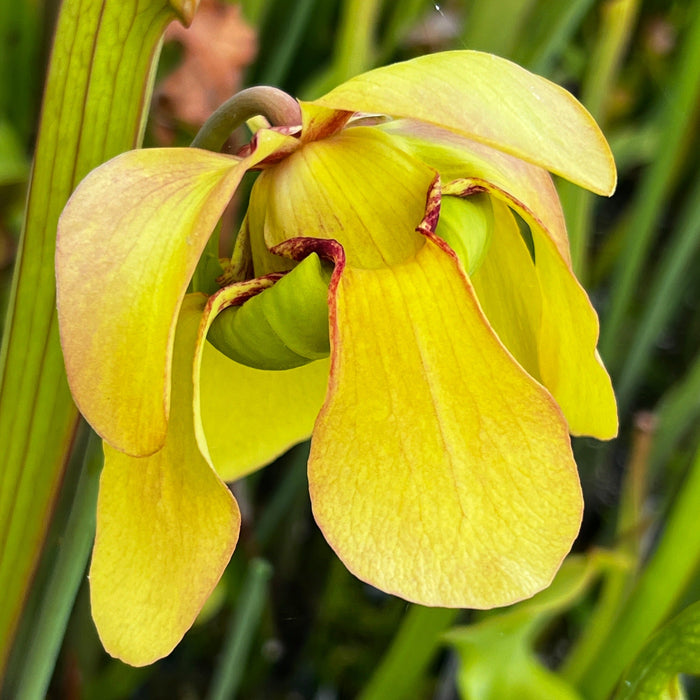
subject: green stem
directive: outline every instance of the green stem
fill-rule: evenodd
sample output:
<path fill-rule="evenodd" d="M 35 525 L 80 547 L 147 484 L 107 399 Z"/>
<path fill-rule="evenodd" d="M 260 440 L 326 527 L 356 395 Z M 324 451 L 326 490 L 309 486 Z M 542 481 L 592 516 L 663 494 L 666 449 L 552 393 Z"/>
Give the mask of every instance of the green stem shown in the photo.
<path fill-rule="evenodd" d="M 638 11 L 639 0 L 612 0 L 603 5 L 601 15 L 601 24 L 597 41 L 584 82 L 581 99 L 594 118 L 603 126 L 605 122 L 605 104 L 615 80 L 621 59 L 630 37 Z M 585 284 L 588 276 L 588 259 L 595 196 L 588 191 L 567 182 L 562 184 L 560 192 L 567 216 L 567 223 L 571 245 L 571 252 L 574 271 L 579 279 Z"/>
<path fill-rule="evenodd" d="M 697 515 L 700 510 L 700 448 L 696 453 L 688 475 L 677 498 L 657 548 L 635 586 L 616 622 L 579 686 L 584 696 L 590 700 L 603 700 L 609 697 L 624 670 L 642 648 L 650 634 L 673 612 L 674 607 L 680 600 L 700 565 L 700 529 L 697 525 Z"/>
<path fill-rule="evenodd" d="M 688 136 L 694 133 L 696 124 L 693 117 L 700 93 L 700 2 L 691 9 L 690 25 L 687 29 L 678 64 L 670 83 L 670 94 L 664 94 L 665 107 L 661 123 L 662 140 L 655 159 L 646 172 L 634 204 L 633 213 L 628 225 L 625 246 L 618 258 L 618 264 L 611 289 L 611 302 L 602 327 L 600 347 L 601 355 L 610 369 L 615 372 L 622 366 L 627 345 L 620 340 L 629 306 L 640 285 L 644 266 L 656 233 L 660 230 L 657 224 L 664 210 L 664 201 L 673 183 L 679 164 L 687 153 L 686 143 Z"/>
<path fill-rule="evenodd" d="M 628 345 L 628 351 L 616 385 L 619 412 L 622 416 L 627 412 L 657 342 L 664 330 L 683 307 L 679 301 L 691 282 L 693 266 L 697 263 L 697 254 L 700 250 L 700 176 L 696 180 L 680 212 L 675 235 L 668 240 L 648 288 L 647 298 L 635 333 Z"/>
<path fill-rule="evenodd" d="M 267 118 L 271 124 L 293 126 L 301 124 L 301 114 L 299 105 L 295 99 L 277 88 L 266 86 L 257 86 L 241 91 L 224 102 L 207 120 L 193 140 L 192 147 L 215 151 L 219 151 L 234 130 L 252 117 L 261 115 Z"/>
<path fill-rule="evenodd" d="M 58 556 L 43 590 L 51 593 L 43 597 L 38 615 L 26 653 L 19 661 L 20 670 L 16 677 L 16 697 L 31 700 L 45 698 L 64 635 L 65 630 L 77 593 L 82 582 L 94 538 L 97 494 L 103 459 L 102 442 L 96 434 L 91 433 L 86 451 L 69 518 L 61 536 Z"/>
<path fill-rule="evenodd" d="M 383 700 L 387 698 L 394 700 L 415 696 L 417 686 L 428 665 L 441 645 L 441 636 L 454 622 L 460 611 L 455 609 L 431 608 L 413 605 L 405 616 L 389 650 L 360 696 L 360 700 Z"/>
<path fill-rule="evenodd" d="M 616 623 L 621 608 L 628 595 L 638 573 L 641 555 L 641 540 L 644 533 L 640 526 L 643 519 L 642 507 L 646 496 L 650 452 L 655 432 L 655 422 L 651 414 L 641 414 L 637 419 L 630 458 L 625 471 L 616 532 L 618 543 L 616 552 L 630 562 L 628 566 L 611 568 L 605 573 L 602 587 L 595 606 L 578 640 L 559 671 L 569 683 L 576 686 L 590 669 L 606 638 Z"/>
<path fill-rule="evenodd" d="M 266 598 L 268 582 L 272 574 L 272 566 L 264 559 L 253 559 L 249 565 L 238 602 L 236 610 L 209 692 L 209 700 L 230 700 L 235 697 L 246 666 L 246 662 L 252 641 L 259 624 Z"/>
<path fill-rule="evenodd" d="M 46 87 L 22 235 L 0 355 L 0 442 L 3 462 L 0 477 L 0 583 L 3 599 L 0 609 L 0 670 L 1 674 L 41 550 L 53 505 L 76 430 L 78 415 L 68 389 L 59 341 L 56 311 L 54 269 L 55 236 L 59 214 L 72 191 L 87 172 L 109 158 L 140 143 L 153 76 L 153 68 L 165 26 L 176 16 L 165 0 L 64 0 L 60 13 Z"/>

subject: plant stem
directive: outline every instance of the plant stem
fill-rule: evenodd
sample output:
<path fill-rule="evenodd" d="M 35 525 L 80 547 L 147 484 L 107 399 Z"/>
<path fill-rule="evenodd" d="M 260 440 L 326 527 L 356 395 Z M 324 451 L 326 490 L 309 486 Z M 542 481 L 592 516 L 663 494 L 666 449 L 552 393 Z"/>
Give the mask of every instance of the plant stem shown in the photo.
<path fill-rule="evenodd" d="M 396 700 L 407 697 L 415 697 L 417 684 L 441 643 L 441 636 L 454 621 L 461 610 L 441 608 L 429 608 L 413 604 L 405 616 L 391 646 L 360 696 L 360 700 L 382 700 L 389 698 Z"/>
<path fill-rule="evenodd" d="M 272 567 L 266 560 L 256 558 L 250 562 L 239 598 L 236 610 L 209 692 L 209 700 L 230 700 L 235 697 L 242 678 L 251 644 L 259 624 L 266 597 L 268 582 L 272 574 Z"/>
<path fill-rule="evenodd" d="M 221 105 L 207 120 L 193 140 L 190 146 L 218 152 L 234 130 L 252 117 L 262 115 L 272 124 L 293 126 L 301 124 L 301 113 L 298 103 L 286 93 L 276 88 L 267 86 L 256 86 L 237 93 Z"/>

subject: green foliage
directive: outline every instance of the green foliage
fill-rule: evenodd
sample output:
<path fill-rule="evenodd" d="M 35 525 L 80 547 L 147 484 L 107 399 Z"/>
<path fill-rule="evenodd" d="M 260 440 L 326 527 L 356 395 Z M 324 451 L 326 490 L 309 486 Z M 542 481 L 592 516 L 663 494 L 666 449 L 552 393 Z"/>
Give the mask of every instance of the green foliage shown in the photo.
<path fill-rule="evenodd" d="M 700 675 L 700 601 L 690 606 L 663 627 L 649 640 L 632 665 L 623 675 L 615 700 L 655 700 L 659 698 L 684 697 L 678 693 L 677 676 L 682 673 Z"/>

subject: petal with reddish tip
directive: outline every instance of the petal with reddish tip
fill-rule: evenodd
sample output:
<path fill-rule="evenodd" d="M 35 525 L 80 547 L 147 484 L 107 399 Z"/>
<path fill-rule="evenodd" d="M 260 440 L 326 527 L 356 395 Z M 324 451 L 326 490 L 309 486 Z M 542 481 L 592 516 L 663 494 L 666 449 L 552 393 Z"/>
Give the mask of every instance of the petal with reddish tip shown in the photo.
<path fill-rule="evenodd" d="M 210 234 L 246 170 L 271 153 L 288 138 L 268 130 L 257 134 L 255 150 L 244 160 L 195 149 L 148 149 L 124 153 L 88 174 L 69 201 L 59 221 L 56 258 L 57 298 L 62 347 L 71 390 L 80 410 L 96 431 L 116 449 L 137 456 L 152 454 L 164 443 L 169 407 L 169 369 L 178 310 L 195 267 Z"/>
<path fill-rule="evenodd" d="M 270 371 L 254 369 L 230 360 L 204 339 L 215 316 L 258 282 L 253 280 L 225 288 L 210 298 L 201 322 L 195 358 L 195 428 L 201 451 L 208 453 L 219 476 L 226 481 L 233 481 L 270 462 L 292 446 L 310 437 L 316 417 L 324 400 L 328 379 L 329 359 L 322 359 L 290 370 Z"/>
<path fill-rule="evenodd" d="M 328 396 L 314 430 L 309 467 L 309 482 L 315 517 L 331 546 L 354 574 L 375 586 L 421 604 L 484 608 L 508 604 L 529 596 L 548 585 L 578 532 L 583 504 L 565 421 L 552 397 L 515 362 L 495 336 L 479 308 L 471 286 L 451 252 L 431 239 L 412 259 L 398 265 L 370 270 L 346 267 L 339 279 L 331 309 L 331 371 Z"/>
<path fill-rule="evenodd" d="M 602 133 L 593 118 L 573 96 L 561 87 L 505 59 L 474 51 L 449 51 L 427 55 L 367 72 L 349 80 L 313 103 L 335 109 L 384 114 L 416 119 L 457 132 L 538 165 L 597 193 L 609 195 L 615 189 L 616 175 L 613 157 Z"/>
<path fill-rule="evenodd" d="M 165 445 L 153 456 L 138 458 L 128 456 L 105 445 L 105 464 L 100 483 L 96 537 L 90 573 L 92 613 L 103 645 L 109 653 L 132 665 L 146 665 L 168 654 L 189 628 L 222 574 L 236 545 L 240 523 L 239 511 L 233 496 L 200 453 L 195 439 L 192 410 L 192 359 L 204 298 L 193 294 L 184 300 L 176 335 L 173 365 L 172 409 Z"/>

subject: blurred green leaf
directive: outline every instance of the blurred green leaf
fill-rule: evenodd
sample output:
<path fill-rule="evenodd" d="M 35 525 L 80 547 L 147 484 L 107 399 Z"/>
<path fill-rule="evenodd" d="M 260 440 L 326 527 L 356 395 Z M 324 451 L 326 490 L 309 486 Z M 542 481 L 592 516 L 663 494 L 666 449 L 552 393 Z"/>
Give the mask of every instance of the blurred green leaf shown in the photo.
<path fill-rule="evenodd" d="M 24 154 L 20 140 L 11 125 L 6 121 L 0 121 L 0 186 L 26 181 L 29 171 L 29 160 Z"/>
<path fill-rule="evenodd" d="M 700 675 L 700 601 L 687 608 L 658 631 L 648 642 L 624 675 L 614 700 L 659 700 L 679 696 L 670 696 L 669 691 L 679 673 Z"/>
<path fill-rule="evenodd" d="M 620 564 L 608 552 L 593 552 L 590 556 L 573 555 L 567 558 L 550 587 L 530 599 L 502 612 L 491 614 L 473 625 L 455 628 L 444 636 L 445 640 L 456 649 L 460 659 L 458 683 L 462 697 L 468 700 L 501 700 L 505 698 L 516 698 L 524 700 L 574 700 L 581 697 L 575 688 L 541 662 L 534 649 L 539 634 L 552 617 L 566 610 L 584 593 L 603 570 Z"/>

